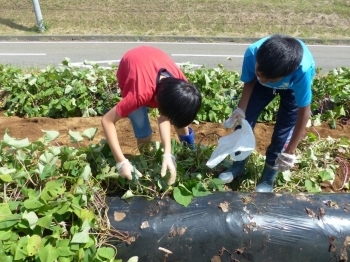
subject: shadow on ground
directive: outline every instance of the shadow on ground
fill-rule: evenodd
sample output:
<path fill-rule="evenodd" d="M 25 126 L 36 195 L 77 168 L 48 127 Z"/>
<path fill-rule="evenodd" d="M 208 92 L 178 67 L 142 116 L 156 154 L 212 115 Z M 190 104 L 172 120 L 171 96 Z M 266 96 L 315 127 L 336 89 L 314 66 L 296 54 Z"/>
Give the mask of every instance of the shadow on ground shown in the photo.
<path fill-rule="evenodd" d="M 2 24 L 11 28 L 14 29 L 27 32 L 34 32 L 35 30 L 35 26 L 31 27 L 24 26 L 13 22 L 11 19 L 8 19 L 0 18 L 0 24 Z"/>

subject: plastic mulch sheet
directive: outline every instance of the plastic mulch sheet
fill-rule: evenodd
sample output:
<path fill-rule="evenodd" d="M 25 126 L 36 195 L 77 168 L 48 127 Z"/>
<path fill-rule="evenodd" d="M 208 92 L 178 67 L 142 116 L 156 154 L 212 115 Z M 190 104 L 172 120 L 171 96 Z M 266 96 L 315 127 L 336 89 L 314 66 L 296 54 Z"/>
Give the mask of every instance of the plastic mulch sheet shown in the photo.
<path fill-rule="evenodd" d="M 346 261 L 350 247 L 350 194 L 285 194 L 224 192 L 194 199 L 188 207 L 181 206 L 172 199 L 168 198 L 149 201 L 140 197 L 123 200 L 118 197 L 107 197 L 107 203 L 109 207 L 108 214 L 111 225 L 117 229 L 128 232 L 130 241 L 116 244 L 118 257 L 126 261 L 133 256 L 138 256 L 140 262 L 177 261 L 190 262 L 223 261 L 288 262 L 315 261 L 319 262 L 340 261 Z"/>

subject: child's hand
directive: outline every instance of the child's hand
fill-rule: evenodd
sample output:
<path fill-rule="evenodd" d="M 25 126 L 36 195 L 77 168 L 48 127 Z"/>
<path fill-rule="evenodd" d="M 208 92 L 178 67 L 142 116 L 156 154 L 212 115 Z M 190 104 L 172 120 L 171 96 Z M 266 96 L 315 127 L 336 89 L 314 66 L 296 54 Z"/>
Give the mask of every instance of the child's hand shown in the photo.
<path fill-rule="evenodd" d="M 170 154 L 163 154 L 163 159 L 161 171 L 161 177 L 163 177 L 166 175 L 166 171 L 169 170 L 170 174 L 170 178 L 169 178 L 167 183 L 168 185 L 172 185 L 175 182 L 176 178 L 176 164 L 174 155 Z"/>
<path fill-rule="evenodd" d="M 289 170 L 290 170 L 291 167 L 293 167 L 296 159 L 296 157 L 294 154 L 280 153 L 279 153 L 277 158 L 275 162 L 278 166 L 278 170 L 279 172 L 283 172 Z"/>
<path fill-rule="evenodd" d="M 118 172 L 120 176 L 125 178 L 129 180 L 132 180 L 132 175 L 134 171 L 138 177 L 142 177 L 142 174 L 132 165 L 131 164 L 128 159 L 125 159 L 125 160 L 121 162 L 116 164 L 116 167 Z"/>
<path fill-rule="evenodd" d="M 243 119 L 245 118 L 245 114 L 243 110 L 239 108 L 238 108 L 236 109 L 235 109 L 230 117 L 224 122 L 223 126 L 226 128 L 230 128 L 234 127 L 237 121 L 243 118 Z"/>

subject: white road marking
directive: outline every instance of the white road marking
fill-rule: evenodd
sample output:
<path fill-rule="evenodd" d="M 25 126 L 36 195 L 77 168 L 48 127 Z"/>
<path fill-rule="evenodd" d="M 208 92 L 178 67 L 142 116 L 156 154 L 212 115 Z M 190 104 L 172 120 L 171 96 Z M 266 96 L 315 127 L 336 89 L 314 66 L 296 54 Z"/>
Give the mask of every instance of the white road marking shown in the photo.
<path fill-rule="evenodd" d="M 71 63 L 71 66 L 76 67 L 88 68 L 92 68 L 92 66 L 83 62 L 75 62 Z M 90 63 L 94 64 L 111 63 L 118 63 L 121 61 L 119 60 L 107 60 L 103 61 L 87 61 Z M 189 62 L 181 62 L 179 63 L 175 63 L 179 66 L 181 66 L 188 65 L 192 67 L 201 67 L 204 65 L 197 64 L 193 64 Z M 106 69 L 110 69 L 112 67 L 106 66 L 101 66 L 101 67 Z M 61 63 L 58 65 L 62 66 L 63 64 Z"/>
<path fill-rule="evenodd" d="M 42 53 L 0 53 L 0 56 L 46 56 L 46 54 Z"/>
<path fill-rule="evenodd" d="M 123 42 L 115 41 L 117 42 L 109 41 L 80 41 L 82 42 L 77 41 L 71 42 L 73 41 L 59 41 L 57 42 L 45 41 L 20 42 L 6 41 L 0 41 L 0 44 L 4 43 L 7 44 L 7 43 L 14 44 L 36 44 L 40 43 L 49 44 L 156 44 L 177 45 L 227 45 L 246 46 L 251 44 L 249 43 L 232 43 L 224 42 L 214 43 L 216 42 L 208 43 L 186 42 L 146 42 L 148 41 L 143 42 L 139 41 L 135 42 Z M 317 44 L 313 45 L 306 45 L 309 46 L 321 47 L 340 48 L 350 48 L 350 45 L 328 45 Z"/>
<path fill-rule="evenodd" d="M 108 63 L 116 63 L 120 62 L 120 58 L 119 60 L 111 60 L 95 61 L 91 61 L 87 60 L 87 62 L 95 64 Z M 76 63 L 70 63 L 73 64 L 84 64 L 84 62 L 78 62 Z"/>
<path fill-rule="evenodd" d="M 204 54 L 171 54 L 171 56 L 180 57 L 234 57 L 239 58 L 244 56 L 242 55 L 220 55 Z"/>

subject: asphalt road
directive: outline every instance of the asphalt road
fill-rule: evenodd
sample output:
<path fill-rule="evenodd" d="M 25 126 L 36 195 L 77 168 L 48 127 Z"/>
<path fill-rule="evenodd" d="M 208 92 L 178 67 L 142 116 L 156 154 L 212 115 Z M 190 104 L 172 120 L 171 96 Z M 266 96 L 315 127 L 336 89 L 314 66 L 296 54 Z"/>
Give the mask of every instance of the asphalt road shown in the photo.
<path fill-rule="evenodd" d="M 222 64 L 226 69 L 235 70 L 240 73 L 244 52 L 249 44 L 225 43 L 195 43 L 185 42 L 181 43 L 177 42 L 96 42 L 51 42 L 10 42 L 0 42 L 0 64 L 7 64 L 24 68 L 43 68 L 49 65 L 58 66 L 66 57 L 70 59 L 74 66 L 82 66 L 84 61 L 90 61 L 95 62 L 103 66 L 107 66 L 111 63 L 118 63 L 123 54 L 128 50 L 139 45 L 150 45 L 158 47 L 168 53 L 178 63 L 189 63 L 210 68 L 217 67 L 218 64 Z M 314 56 L 317 67 L 322 68 L 322 72 L 328 72 L 328 71 L 341 66 L 350 67 L 350 46 L 318 45 L 308 45 Z"/>

